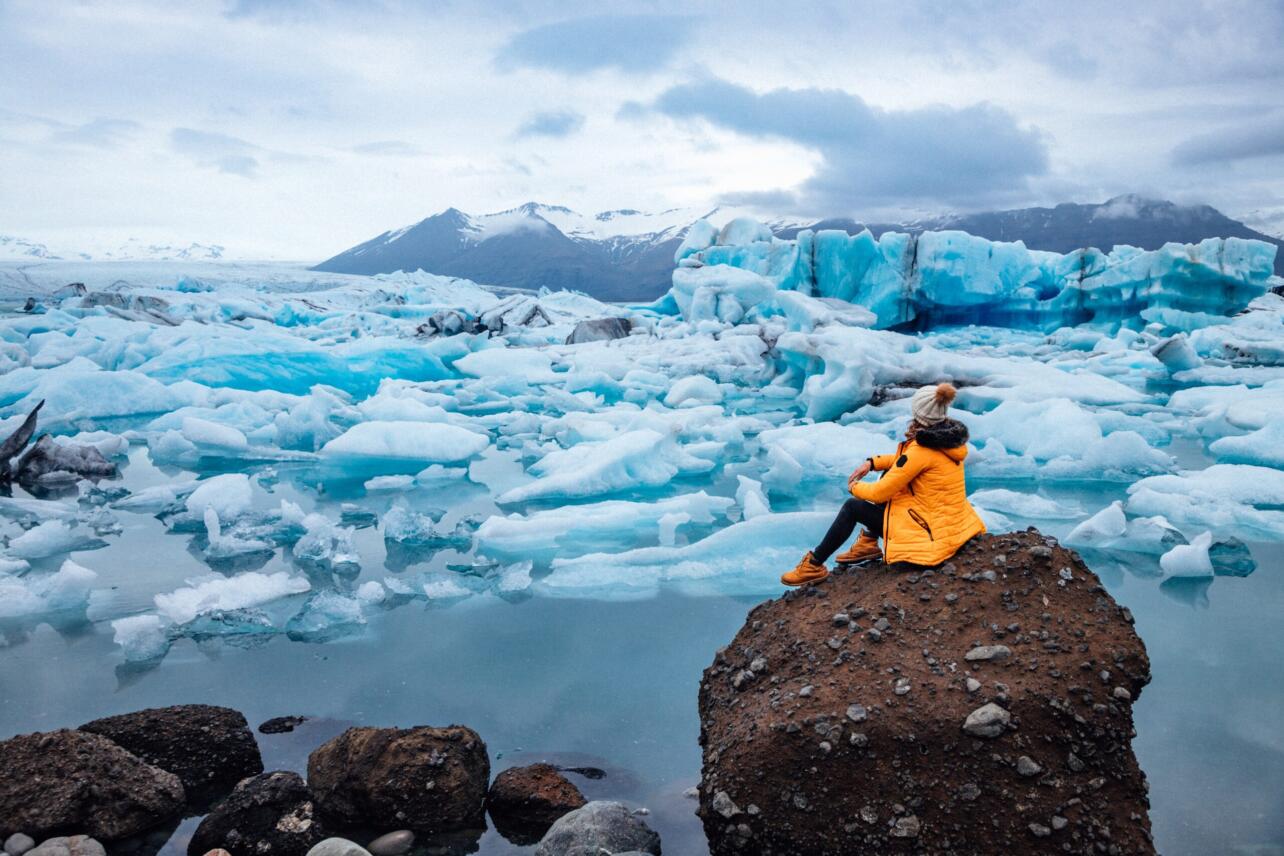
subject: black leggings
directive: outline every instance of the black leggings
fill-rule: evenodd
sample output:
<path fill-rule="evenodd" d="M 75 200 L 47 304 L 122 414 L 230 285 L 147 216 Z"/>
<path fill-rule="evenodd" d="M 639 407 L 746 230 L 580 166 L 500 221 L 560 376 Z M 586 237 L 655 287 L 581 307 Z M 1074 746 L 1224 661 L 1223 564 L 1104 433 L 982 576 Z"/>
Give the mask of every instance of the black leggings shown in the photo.
<path fill-rule="evenodd" d="M 812 552 L 816 562 L 823 563 L 850 537 L 858 524 L 863 524 L 874 537 L 881 537 L 885 506 L 852 497 L 845 501 L 828 531 L 820 543 Z"/>

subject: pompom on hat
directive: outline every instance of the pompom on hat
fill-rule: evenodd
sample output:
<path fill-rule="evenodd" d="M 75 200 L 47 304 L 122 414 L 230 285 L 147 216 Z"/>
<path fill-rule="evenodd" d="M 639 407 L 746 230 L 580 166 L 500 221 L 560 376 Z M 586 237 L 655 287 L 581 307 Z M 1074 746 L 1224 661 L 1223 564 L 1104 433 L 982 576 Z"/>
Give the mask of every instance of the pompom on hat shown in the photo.
<path fill-rule="evenodd" d="M 915 392 L 911 398 L 911 412 L 914 420 L 923 426 L 932 426 L 947 418 L 949 406 L 956 396 L 956 390 L 951 384 L 942 383 L 938 385 L 922 387 Z"/>

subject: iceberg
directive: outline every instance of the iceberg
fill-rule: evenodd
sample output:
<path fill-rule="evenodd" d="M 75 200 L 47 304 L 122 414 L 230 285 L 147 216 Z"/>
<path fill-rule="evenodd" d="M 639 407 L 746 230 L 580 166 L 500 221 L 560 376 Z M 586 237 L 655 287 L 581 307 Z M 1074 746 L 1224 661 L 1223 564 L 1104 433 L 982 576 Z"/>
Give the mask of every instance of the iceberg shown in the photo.
<path fill-rule="evenodd" d="M 280 599 L 309 591 L 311 586 L 305 578 L 292 576 L 285 572 L 267 573 L 247 572 L 231 577 L 213 576 L 188 580 L 189 585 L 170 592 L 156 595 L 154 601 L 160 615 L 177 625 L 187 624 L 202 613 L 218 610 L 235 610 L 258 606 Z"/>
<path fill-rule="evenodd" d="M 430 423 L 395 421 L 370 421 L 357 424 L 326 444 L 321 450 L 322 454 L 335 458 L 359 458 L 412 461 L 422 464 L 447 464 L 463 462 L 485 450 L 490 442 L 488 437 L 458 426 L 441 423 Z"/>
<path fill-rule="evenodd" d="M 780 314 L 776 292 L 798 292 L 812 297 L 835 298 L 871 309 L 879 327 L 926 327 L 970 323 L 1014 327 L 1055 327 L 1085 323 L 1157 323 L 1176 331 L 1197 330 L 1214 318 L 1235 314 L 1269 289 L 1276 247 L 1262 241 L 1213 237 L 1194 245 L 1168 244 L 1153 252 L 1118 246 L 1108 253 L 1089 248 L 1065 254 L 1028 250 L 1023 243 L 994 242 L 957 231 L 927 232 L 914 236 L 889 231 L 876 240 L 867 229 L 854 236 L 840 231 L 802 231 L 792 240 L 775 239 L 762 226 L 734 220 L 707 246 L 709 228 L 698 229 L 679 250 L 671 290 L 655 307 L 671 306 L 684 320 L 733 323 Z"/>
<path fill-rule="evenodd" d="M 1128 487 L 1127 509 L 1136 515 L 1160 515 L 1176 523 L 1207 528 L 1222 533 L 1242 533 L 1247 537 L 1265 537 L 1275 539 L 1284 537 L 1284 480 L 1284 471 L 1261 466 L 1242 464 L 1215 464 L 1202 470 L 1147 477 Z"/>
<path fill-rule="evenodd" d="M 300 611 L 287 622 L 285 630 L 290 639 L 307 642 L 325 642 L 358 632 L 367 623 L 362 611 L 361 601 L 354 597 L 327 590 L 315 592 L 306 602 Z"/>
<path fill-rule="evenodd" d="M 121 647 L 127 662 L 145 662 L 159 660 L 169 651 L 172 641 L 165 624 L 159 615 L 151 614 L 143 614 L 116 619 L 110 623 L 114 632 L 113 641 Z"/>
<path fill-rule="evenodd" d="M 84 609 L 88 604 L 92 588 L 98 577 L 95 572 L 67 559 L 56 573 L 17 578 L 0 571 L 0 618 L 12 618 L 24 616 L 40 615 L 67 610 Z"/>

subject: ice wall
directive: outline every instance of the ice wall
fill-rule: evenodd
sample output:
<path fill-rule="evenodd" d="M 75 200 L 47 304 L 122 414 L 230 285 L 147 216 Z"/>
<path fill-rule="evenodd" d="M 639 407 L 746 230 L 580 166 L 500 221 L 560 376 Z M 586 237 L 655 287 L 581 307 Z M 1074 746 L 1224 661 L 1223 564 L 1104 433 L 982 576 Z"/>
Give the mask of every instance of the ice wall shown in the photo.
<path fill-rule="evenodd" d="M 689 321 L 716 320 L 734 323 L 747 316 L 788 314 L 778 294 L 790 291 L 814 298 L 836 299 L 872 310 L 878 327 L 922 328 L 953 323 L 1052 328 L 1089 322 L 1137 325 L 1154 322 L 1175 330 L 1192 330 L 1239 311 L 1269 288 L 1276 248 L 1264 242 L 1234 238 L 1211 238 L 1194 245 L 1168 244 L 1153 252 L 1120 245 L 1107 254 L 1092 247 L 1064 255 L 1027 249 L 1023 243 L 993 242 L 958 231 L 926 232 L 916 236 L 890 232 L 877 239 L 867 230 L 853 236 L 841 231 L 803 231 L 793 240 L 767 239 L 752 230 L 693 229 L 677 254 L 672 290 L 656 305 Z M 756 238 L 735 244 L 736 236 Z"/>

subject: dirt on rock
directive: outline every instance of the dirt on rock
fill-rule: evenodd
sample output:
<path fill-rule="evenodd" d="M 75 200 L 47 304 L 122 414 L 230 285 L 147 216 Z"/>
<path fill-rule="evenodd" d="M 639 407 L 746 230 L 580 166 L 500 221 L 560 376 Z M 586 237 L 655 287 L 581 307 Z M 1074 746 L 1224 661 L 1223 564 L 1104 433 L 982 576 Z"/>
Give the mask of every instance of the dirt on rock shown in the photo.
<path fill-rule="evenodd" d="M 500 773 L 492 784 L 487 798 L 487 807 L 497 830 L 512 843 L 521 845 L 537 843 L 555 821 L 569 812 L 584 806 L 587 802 L 577 787 L 554 766 L 545 762 L 528 766 L 509 768 Z"/>
<path fill-rule="evenodd" d="M 945 854 L 1058 853 L 1152 854 L 1146 780 L 1132 751 L 1132 704 L 1150 678 L 1148 657 L 1127 610 L 1118 605 L 1076 554 L 1032 529 L 1020 533 L 978 536 L 939 569 L 894 570 L 880 564 L 853 570 L 755 607 L 740 632 L 704 673 L 699 699 L 704 760 L 699 809 L 713 854 L 761 854 L 809 856 L 901 852 Z"/>

